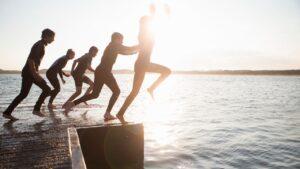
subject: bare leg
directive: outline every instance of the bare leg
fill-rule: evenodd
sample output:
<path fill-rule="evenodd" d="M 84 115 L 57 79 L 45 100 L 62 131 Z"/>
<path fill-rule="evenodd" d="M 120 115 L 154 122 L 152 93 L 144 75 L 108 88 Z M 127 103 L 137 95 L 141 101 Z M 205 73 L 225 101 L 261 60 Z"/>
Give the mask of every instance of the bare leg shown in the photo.
<path fill-rule="evenodd" d="M 86 91 L 84 95 L 85 97 L 85 95 L 89 95 L 92 91 L 94 87 L 94 83 L 91 79 L 84 75 L 83 78 L 83 82 L 89 85 L 89 87 Z M 86 101 L 83 102 L 85 103 L 83 104 L 88 105 Z"/>
<path fill-rule="evenodd" d="M 34 107 L 33 114 L 38 116 L 43 117 L 45 116 L 44 113 L 43 113 L 40 111 L 42 104 L 46 98 L 48 96 L 52 93 L 51 89 L 47 84 L 45 80 L 40 81 L 42 82 L 38 82 L 34 81 L 34 85 L 35 84 L 41 88 L 42 90 L 42 92 L 37 101 Z"/>
<path fill-rule="evenodd" d="M 152 98 L 154 98 L 153 93 L 153 92 L 166 78 L 170 75 L 171 71 L 170 69 L 164 66 L 158 64 L 152 63 L 150 63 L 148 67 L 147 72 L 161 73 L 160 74 L 160 75 L 158 79 L 147 89 Z"/>
<path fill-rule="evenodd" d="M 13 111 L 18 105 L 20 103 L 24 100 L 27 96 L 28 95 L 33 83 L 31 79 L 27 77 L 23 77 L 22 79 L 22 83 L 21 90 L 19 94 L 12 102 L 8 107 L 3 113 L 3 117 L 9 119 L 13 121 L 18 120 L 18 119 L 11 115 Z"/>
<path fill-rule="evenodd" d="M 111 111 L 120 94 L 120 90 L 118 85 L 115 79 L 111 73 L 107 78 L 108 78 L 106 83 L 105 83 L 110 89 L 113 93 L 109 101 L 109 102 L 108 106 L 104 115 L 104 119 L 105 121 L 117 119 L 115 117 L 111 115 Z"/>
<path fill-rule="evenodd" d="M 88 93 L 88 89 L 85 95 L 81 97 L 80 98 L 73 101 L 74 105 L 77 105 L 83 102 L 87 102 L 86 101 L 98 98 L 103 86 L 104 82 L 104 80 L 103 82 L 104 77 L 100 75 L 103 75 L 97 72 L 95 72 L 94 79 L 94 83 L 89 83 L 92 84 L 93 84 L 93 89 L 91 93 Z"/>
<path fill-rule="evenodd" d="M 52 109 L 56 107 L 57 106 L 53 105 L 53 101 L 57 95 L 60 91 L 60 84 L 59 82 L 56 73 L 55 75 L 49 74 L 46 75 L 49 81 L 54 88 L 54 89 L 51 94 L 50 97 L 48 105 L 48 108 L 52 108 Z"/>
<path fill-rule="evenodd" d="M 134 76 L 134 80 L 132 89 L 129 95 L 126 99 L 124 103 L 119 111 L 116 116 L 123 124 L 124 122 L 126 123 L 123 116 L 124 116 L 125 112 L 134 99 L 137 95 L 140 89 L 145 76 L 145 71 L 141 71 L 143 72 L 136 72 Z"/>
<path fill-rule="evenodd" d="M 63 109 L 67 103 L 72 101 L 81 94 L 82 88 L 82 86 L 78 87 L 80 86 L 76 87 L 76 90 L 74 94 L 63 104 Z"/>

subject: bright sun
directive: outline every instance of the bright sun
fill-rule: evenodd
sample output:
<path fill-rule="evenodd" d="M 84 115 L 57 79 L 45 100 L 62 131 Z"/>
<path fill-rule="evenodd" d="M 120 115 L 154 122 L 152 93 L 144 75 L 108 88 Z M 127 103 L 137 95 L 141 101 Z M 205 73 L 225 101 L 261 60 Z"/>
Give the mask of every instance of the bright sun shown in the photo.
<path fill-rule="evenodd" d="M 170 5 L 161 1 L 156 1 L 152 3 L 154 3 L 156 8 L 155 14 L 153 19 L 152 24 L 148 25 L 150 26 L 150 30 L 154 33 L 155 37 L 155 46 L 153 54 L 153 59 L 165 63 L 169 63 L 172 56 L 171 52 L 174 46 L 174 43 L 177 43 L 171 38 L 178 33 L 177 32 L 177 27 L 174 26 L 175 21 L 171 16 L 171 9 Z"/>

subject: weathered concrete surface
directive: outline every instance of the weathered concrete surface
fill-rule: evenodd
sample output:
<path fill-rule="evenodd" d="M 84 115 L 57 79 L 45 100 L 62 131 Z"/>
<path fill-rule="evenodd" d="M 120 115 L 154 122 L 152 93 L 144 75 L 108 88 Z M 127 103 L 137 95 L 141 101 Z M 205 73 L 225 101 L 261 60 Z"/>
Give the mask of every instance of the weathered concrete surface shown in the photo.
<path fill-rule="evenodd" d="M 139 123 L 130 123 L 125 125 L 119 124 L 77 128 L 77 132 L 79 137 L 81 148 L 87 168 L 92 169 L 99 169 L 97 168 L 106 169 L 144 169 L 144 131 L 143 124 Z"/>
<path fill-rule="evenodd" d="M 68 128 L 68 129 L 69 147 L 71 159 L 72 167 L 72 169 L 86 169 L 86 166 L 84 158 L 80 144 L 79 137 L 77 133 L 77 131 L 75 127 L 72 127 Z"/>
<path fill-rule="evenodd" d="M 94 110 L 90 110 L 78 109 L 66 114 L 59 110 L 50 111 L 46 110 L 47 118 L 40 118 L 32 115 L 31 113 L 27 112 L 28 118 L 24 118 L 13 123 L 7 121 L 0 117 L 0 169 L 13 168 L 71 168 L 71 162 L 69 153 L 67 128 L 73 126 L 86 126 L 103 124 L 102 113 L 98 112 L 91 112 Z M 18 116 L 18 114 L 23 112 L 15 112 L 14 114 Z M 89 114 L 95 115 L 93 117 Z"/>

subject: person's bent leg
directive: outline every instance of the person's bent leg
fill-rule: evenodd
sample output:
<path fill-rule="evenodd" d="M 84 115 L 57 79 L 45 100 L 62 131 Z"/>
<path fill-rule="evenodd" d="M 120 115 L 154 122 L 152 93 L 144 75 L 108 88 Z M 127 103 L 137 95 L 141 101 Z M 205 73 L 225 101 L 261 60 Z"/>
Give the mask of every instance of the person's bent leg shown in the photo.
<path fill-rule="evenodd" d="M 134 78 L 133 86 L 131 91 L 129 95 L 126 99 L 124 103 L 118 113 L 117 115 L 118 119 L 119 117 L 124 115 L 125 113 L 125 112 L 134 99 L 137 95 L 140 89 L 145 76 L 145 72 L 137 72 L 139 73 L 135 73 Z"/>
<path fill-rule="evenodd" d="M 67 104 L 70 103 L 77 97 L 81 94 L 82 88 L 82 77 L 77 75 L 75 75 L 73 74 L 72 76 L 74 80 L 75 84 L 76 92 L 75 90 L 75 94 L 74 92 L 70 97 L 62 106 L 62 108 L 66 108 Z"/>
<path fill-rule="evenodd" d="M 34 83 L 42 89 L 42 92 L 37 101 L 34 107 L 34 111 L 35 111 L 39 112 L 41 107 L 41 106 L 46 98 L 46 97 L 50 95 L 52 91 L 51 90 L 51 89 L 47 84 L 45 80 L 40 81 L 42 82 L 38 82 L 34 81 Z"/>
<path fill-rule="evenodd" d="M 89 92 L 90 94 L 93 89 L 94 85 L 94 83 L 91 79 L 84 75 L 83 78 L 83 83 L 85 83 L 89 85 L 89 88 L 86 90 L 85 95 L 89 94 Z"/>
<path fill-rule="evenodd" d="M 106 85 L 109 87 L 113 94 L 112 95 L 109 101 L 109 102 L 108 106 L 104 115 L 104 119 L 107 120 L 112 120 L 116 118 L 110 114 L 113 107 L 120 94 L 120 90 L 118 85 L 115 79 L 112 74 L 111 74 L 107 80 Z"/>
<path fill-rule="evenodd" d="M 98 98 L 99 95 L 103 86 L 103 82 L 98 81 L 100 82 L 96 83 L 95 82 L 94 90 L 93 88 L 92 93 L 83 95 L 81 98 L 77 99 L 74 102 L 73 100 L 74 105 L 77 105 L 83 102 L 84 102 L 94 99 Z"/>
<path fill-rule="evenodd" d="M 86 95 L 90 94 L 93 89 L 94 85 L 94 83 L 91 79 L 84 75 L 83 76 L 83 83 L 85 83 L 89 85 L 89 86 L 84 95 Z M 87 102 L 83 102 L 87 105 L 88 105 Z"/>
<path fill-rule="evenodd" d="M 11 114 L 13 111 L 18 105 L 22 100 L 26 98 L 31 88 L 33 82 L 32 81 L 30 78 L 31 77 L 23 77 L 22 79 L 22 83 L 20 92 L 7 108 L 3 113 L 3 116 L 11 117 Z M 14 119 L 16 119 L 15 117 Z"/>
<path fill-rule="evenodd" d="M 168 68 L 164 66 L 158 64 L 152 63 L 150 63 L 148 67 L 147 72 L 160 73 L 160 75 L 158 79 L 148 88 L 148 91 L 151 95 L 153 98 L 153 92 L 167 77 L 171 74 L 171 70 Z"/>
<path fill-rule="evenodd" d="M 66 103 L 69 102 L 73 101 L 73 100 L 81 94 L 82 90 L 82 86 L 76 86 L 76 90 L 74 94 L 73 92 L 73 94 L 66 102 Z"/>
<path fill-rule="evenodd" d="M 52 77 L 49 77 L 47 76 L 51 84 L 54 88 L 54 90 L 52 92 L 50 97 L 48 106 L 53 106 L 53 102 L 55 98 L 60 91 L 60 84 L 58 79 L 56 75 Z"/>

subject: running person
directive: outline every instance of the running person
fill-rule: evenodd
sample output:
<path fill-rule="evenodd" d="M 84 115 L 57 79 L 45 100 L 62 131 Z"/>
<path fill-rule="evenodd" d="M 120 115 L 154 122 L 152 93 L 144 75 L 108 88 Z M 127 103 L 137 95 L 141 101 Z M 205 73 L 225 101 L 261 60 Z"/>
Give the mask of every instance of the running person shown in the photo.
<path fill-rule="evenodd" d="M 69 49 L 66 54 L 55 61 L 48 70 L 47 69 L 46 75 L 51 84 L 54 88 L 50 97 L 48 105 L 49 108 L 55 108 L 54 104 L 53 106 L 53 101 L 57 95 L 60 91 L 60 84 L 58 79 L 57 77 L 58 73 L 60 77 L 62 82 L 65 83 L 65 81 L 63 78 L 63 76 L 69 77 L 70 75 L 66 73 L 62 70 L 66 65 L 68 61 L 74 58 L 75 54 L 75 52 L 71 49 Z"/>
<path fill-rule="evenodd" d="M 159 84 L 163 81 L 170 75 L 171 71 L 170 69 L 161 65 L 153 63 L 150 62 L 150 59 L 155 40 L 154 38 L 154 34 L 151 29 L 151 23 L 152 23 L 155 12 L 155 6 L 151 4 L 150 9 L 150 16 L 143 16 L 140 20 L 140 27 L 138 39 L 139 41 L 140 49 L 137 60 L 136 60 L 134 68 L 135 73 L 134 76 L 134 80 L 132 89 L 129 95 L 126 99 L 124 103 L 119 111 L 116 116 L 122 123 L 126 123 L 125 118 L 124 120 L 124 115 L 127 109 L 137 95 L 140 89 L 144 79 L 146 71 L 147 72 L 160 73 L 161 75 L 160 76 L 147 90 L 152 97 L 153 97 L 153 91 L 157 88 Z"/>
<path fill-rule="evenodd" d="M 54 40 L 55 34 L 52 30 L 48 29 L 44 29 L 41 36 L 41 40 L 37 41 L 32 47 L 31 50 L 24 67 L 23 66 L 21 77 L 22 75 L 22 83 L 21 90 L 19 94 L 12 102 L 8 107 L 3 113 L 3 117 L 12 120 L 18 120 L 18 119 L 11 115 L 13 111 L 27 96 L 30 91 L 32 84 L 34 84 L 38 86 L 42 89 L 42 92 L 37 101 L 34 107 L 33 114 L 39 116 L 44 117 L 44 114 L 40 112 L 40 109 L 42 104 L 47 96 L 51 93 L 51 89 L 47 84 L 45 80 L 39 75 L 39 67 L 45 53 L 45 49 L 46 45 L 52 43 Z"/>
<path fill-rule="evenodd" d="M 98 51 L 98 49 L 94 46 L 93 46 L 88 50 L 90 51 L 81 57 L 75 60 L 74 61 L 72 66 L 71 73 L 75 82 L 76 91 L 75 92 L 66 102 L 62 107 L 65 108 L 65 107 L 67 103 L 72 101 L 81 94 L 83 82 L 89 85 L 89 87 L 86 92 L 85 95 L 90 93 L 92 91 L 94 84 L 92 80 L 85 75 L 85 73 L 87 69 L 93 72 L 95 72 L 95 71 L 91 66 L 92 59 L 97 55 Z M 76 69 L 75 67 L 76 65 Z"/>
<path fill-rule="evenodd" d="M 116 33 L 113 33 L 111 37 L 111 41 L 105 49 L 102 57 L 101 62 L 96 69 L 94 75 L 94 87 L 92 93 L 84 96 L 68 104 L 67 109 L 69 109 L 74 106 L 86 101 L 93 99 L 98 98 L 99 95 L 104 84 L 108 86 L 112 92 L 113 93 L 109 101 L 109 102 L 108 106 L 104 115 L 104 120 L 106 121 L 115 119 L 115 117 L 110 114 L 111 111 L 120 93 L 120 90 L 118 85 L 112 73 L 112 68 L 117 58 L 118 54 L 127 55 L 131 55 L 137 53 L 138 49 L 138 46 L 127 47 L 127 46 L 122 45 L 123 41 L 123 35 L 119 33 L 115 32 Z"/>

